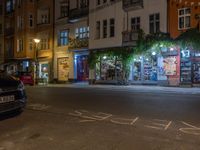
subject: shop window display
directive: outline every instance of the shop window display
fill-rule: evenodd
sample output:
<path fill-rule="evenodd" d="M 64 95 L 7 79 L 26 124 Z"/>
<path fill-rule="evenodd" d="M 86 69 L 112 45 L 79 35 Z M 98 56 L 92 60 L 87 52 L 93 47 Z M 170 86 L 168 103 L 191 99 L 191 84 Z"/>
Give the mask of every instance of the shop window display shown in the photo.
<path fill-rule="evenodd" d="M 191 70 L 191 66 L 192 64 L 190 56 L 190 51 L 188 50 L 182 50 L 181 53 L 181 62 L 180 66 L 181 74 L 181 82 L 184 83 L 191 83 L 191 79 L 192 77 L 191 72 L 192 74 Z"/>
<path fill-rule="evenodd" d="M 139 60 L 138 62 L 134 62 L 134 78 L 133 76 L 134 81 L 141 81 L 141 63 Z"/>
<path fill-rule="evenodd" d="M 194 52 L 193 54 L 192 52 L 193 58 L 193 65 L 192 72 L 193 70 L 192 75 L 193 75 L 192 78 L 193 83 L 200 83 L 200 53 L 198 52 Z"/>
<path fill-rule="evenodd" d="M 121 61 L 116 59 L 117 58 L 112 57 L 108 57 L 104 56 L 98 64 L 97 62 L 96 69 L 96 79 L 105 80 L 118 80 L 122 79 L 122 65 Z"/>
<path fill-rule="evenodd" d="M 133 77 L 134 81 L 157 81 L 157 60 L 156 56 L 152 56 L 150 57 L 140 57 L 140 59 L 139 60 L 135 60 L 133 66 Z"/>
<path fill-rule="evenodd" d="M 157 81 L 157 64 L 156 60 L 152 58 L 153 59 L 148 59 L 148 58 L 144 60 L 144 80 L 147 81 Z"/>
<path fill-rule="evenodd" d="M 200 62 L 197 62 L 193 64 L 193 83 L 200 83 Z"/>

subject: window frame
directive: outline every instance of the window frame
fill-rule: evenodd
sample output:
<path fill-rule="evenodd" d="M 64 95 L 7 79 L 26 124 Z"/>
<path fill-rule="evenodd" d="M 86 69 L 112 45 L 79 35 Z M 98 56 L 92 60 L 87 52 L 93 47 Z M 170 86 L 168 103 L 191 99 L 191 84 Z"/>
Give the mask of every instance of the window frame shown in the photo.
<path fill-rule="evenodd" d="M 187 7 L 183 8 L 178 9 L 178 30 L 183 30 L 192 28 L 191 27 L 191 10 L 192 12 L 191 8 Z M 189 22 L 190 26 L 188 27 L 186 27 L 187 20 L 186 22 L 187 19 L 185 18 L 189 17 L 190 21 Z M 183 26 L 181 29 L 180 24 L 180 18 L 183 18 Z M 186 10 L 188 10 L 189 8 L 190 12 L 189 15 L 188 13 L 187 15 Z M 184 11 L 183 15 L 180 14 L 181 9 L 182 10 Z"/>
<path fill-rule="evenodd" d="M 149 17 L 149 33 L 151 34 L 158 33 L 156 32 L 160 31 L 160 13 L 153 13 L 155 14 L 150 14 Z M 151 32 L 151 25 L 153 25 L 153 32 Z M 157 22 L 159 25 L 158 30 L 157 27 Z M 157 18 L 157 14 L 159 18 L 158 20 Z M 153 20 L 151 20 L 151 17 L 153 17 Z"/>
<path fill-rule="evenodd" d="M 65 46 L 69 44 L 69 30 L 68 29 L 64 29 L 59 31 L 59 34 L 58 37 L 59 35 L 58 40 L 58 46 Z M 65 34 L 62 34 L 63 33 Z M 64 42 L 65 41 L 67 42 Z"/>
<path fill-rule="evenodd" d="M 110 37 L 115 37 L 115 18 L 110 18 L 109 22 L 110 24 Z M 112 21 L 113 21 L 113 22 L 112 23 Z M 113 32 L 112 33 L 112 31 L 113 31 Z"/>

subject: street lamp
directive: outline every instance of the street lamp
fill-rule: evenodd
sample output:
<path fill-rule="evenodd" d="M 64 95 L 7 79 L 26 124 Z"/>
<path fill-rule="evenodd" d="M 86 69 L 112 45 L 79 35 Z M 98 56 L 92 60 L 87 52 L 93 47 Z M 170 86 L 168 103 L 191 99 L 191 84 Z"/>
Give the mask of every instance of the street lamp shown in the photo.
<path fill-rule="evenodd" d="M 35 54 L 34 58 L 35 62 L 36 71 L 35 75 L 36 73 L 35 77 L 35 81 L 36 85 L 39 77 L 39 73 L 38 66 L 39 68 L 38 63 L 38 45 L 40 41 L 41 40 L 36 38 L 34 39 L 33 39 L 35 43 L 35 47 L 34 56 Z"/>

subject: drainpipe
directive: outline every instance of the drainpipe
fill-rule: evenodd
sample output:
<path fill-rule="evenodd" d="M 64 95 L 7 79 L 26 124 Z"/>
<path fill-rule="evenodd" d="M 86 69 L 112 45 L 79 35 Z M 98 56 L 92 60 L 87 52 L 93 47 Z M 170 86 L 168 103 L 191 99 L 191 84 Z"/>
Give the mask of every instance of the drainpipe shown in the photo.
<path fill-rule="evenodd" d="M 51 71 L 52 69 L 51 74 L 52 72 L 51 78 L 52 76 L 52 82 L 54 79 L 54 70 L 55 70 L 54 66 L 55 62 L 54 64 L 55 58 L 55 53 L 54 49 L 55 43 L 54 45 L 55 40 L 54 42 L 55 38 L 55 0 L 53 0 L 53 13 L 52 17 L 53 15 L 52 21 L 53 19 L 52 28 L 53 28 L 52 33 L 53 34 L 52 39 L 52 67 Z"/>

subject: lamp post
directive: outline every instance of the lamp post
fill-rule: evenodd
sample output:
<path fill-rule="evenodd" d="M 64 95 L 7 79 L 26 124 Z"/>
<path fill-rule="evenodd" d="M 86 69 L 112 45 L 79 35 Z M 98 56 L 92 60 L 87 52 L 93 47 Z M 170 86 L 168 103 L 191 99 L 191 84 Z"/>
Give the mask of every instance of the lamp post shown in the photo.
<path fill-rule="evenodd" d="M 36 70 L 35 75 L 35 81 L 34 79 L 35 84 L 39 84 L 37 82 L 39 77 L 39 73 L 38 66 L 39 68 L 38 64 L 39 66 L 38 62 L 39 64 L 38 59 L 38 44 L 40 43 L 40 39 L 35 38 L 34 40 L 35 46 L 34 55 L 35 65 L 36 69 L 34 70 Z"/>

